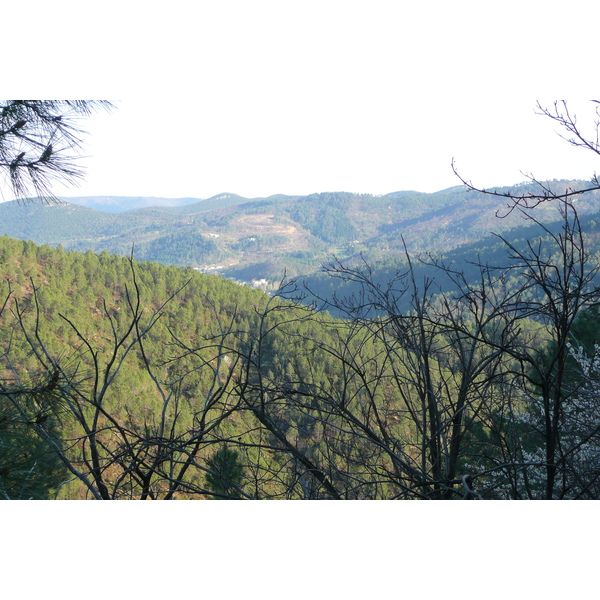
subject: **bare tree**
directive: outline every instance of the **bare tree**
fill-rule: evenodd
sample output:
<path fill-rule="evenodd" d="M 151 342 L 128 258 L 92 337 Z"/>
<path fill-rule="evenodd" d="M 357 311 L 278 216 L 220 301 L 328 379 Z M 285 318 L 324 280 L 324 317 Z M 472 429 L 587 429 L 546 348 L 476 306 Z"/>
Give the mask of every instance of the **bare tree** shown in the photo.
<path fill-rule="evenodd" d="M 521 283 L 517 290 L 504 300 L 503 305 L 511 320 L 511 327 L 517 328 L 528 319 L 539 326 L 537 334 L 525 333 L 522 327 L 516 346 L 500 348 L 514 361 L 516 381 L 520 391 L 520 402 L 512 407 L 523 424 L 529 424 L 522 431 L 536 432 L 532 437 L 533 449 L 525 450 L 522 437 L 515 438 L 524 461 L 530 463 L 528 478 L 524 483 L 528 497 L 561 498 L 570 495 L 574 484 L 567 475 L 568 457 L 573 451 L 568 440 L 571 433 L 564 417 L 582 381 L 573 370 L 569 347 L 573 325 L 580 314 L 600 301 L 600 293 L 597 283 L 599 268 L 598 262 L 587 249 L 577 212 L 568 199 L 559 199 L 562 222 L 559 231 L 554 231 L 538 222 L 529 213 L 528 218 L 536 222 L 545 235 L 545 239 L 529 240 L 523 248 L 501 238 L 509 251 L 510 266 L 503 268 L 506 273 L 518 278 Z M 543 482 L 543 489 L 536 489 L 531 482 L 535 476 Z"/>
<path fill-rule="evenodd" d="M 452 294 L 441 294 L 431 278 L 419 282 L 411 259 L 407 251 L 408 267 L 383 286 L 374 283 L 370 267 L 349 268 L 336 261 L 325 269 L 333 276 L 360 284 L 360 293 L 347 298 L 334 298 L 333 305 L 371 337 L 387 360 L 386 370 L 377 379 L 386 389 L 389 398 L 387 412 L 393 419 L 378 419 L 379 437 L 388 445 L 392 442 L 397 472 L 402 474 L 404 490 L 399 489 L 393 497 L 454 498 L 463 494 L 466 479 L 458 474 L 459 468 L 469 468 L 467 458 L 473 451 L 467 444 L 466 433 L 490 411 L 495 398 L 494 389 L 503 374 L 504 355 L 496 347 L 488 345 L 487 338 L 497 325 L 500 314 L 494 302 L 489 272 L 482 268 L 479 286 L 468 285 L 461 274 L 439 264 L 439 276 L 449 277 L 457 286 Z M 370 413 L 380 414 L 384 411 L 376 394 L 370 394 Z M 469 498 L 478 495 L 472 490 L 477 473 L 469 475 Z M 513 343 L 509 335 L 504 331 L 504 343 Z M 405 296 L 409 296 L 409 310 L 405 309 Z"/>
<path fill-rule="evenodd" d="M 506 210 L 497 212 L 498 216 L 505 217 L 518 207 L 525 208 L 534 208 L 540 204 L 554 200 L 567 200 L 592 191 L 600 190 L 600 181 L 597 174 L 593 174 L 588 185 L 579 189 L 567 188 L 561 192 L 556 190 L 549 183 L 538 180 L 532 174 L 526 175 L 537 187 L 539 191 L 517 194 L 481 188 L 474 186 L 472 182 L 464 178 L 458 171 L 453 158 L 452 167 L 455 174 L 469 190 L 476 191 L 491 196 L 495 196 L 506 200 Z M 590 134 L 584 133 L 578 122 L 576 115 L 571 112 L 566 101 L 555 101 L 552 108 L 543 107 L 538 101 L 537 108 L 538 114 L 545 116 L 560 126 L 565 133 L 559 135 L 572 146 L 583 148 L 600 156 L 600 101 L 596 100 L 591 101 L 595 106 L 596 119 L 592 125 L 592 130 Z"/>
<path fill-rule="evenodd" d="M 528 241 L 524 248 L 498 235 L 507 248 L 510 266 L 501 268 L 507 276 L 518 277 L 521 284 L 516 291 L 503 300 L 504 309 L 510 317 L 512 327 L 529 319 L 542 327 L 545 344 L 542 353 L 539 335 L 521 334 L 518 346 L 504 349 L 517 367 L 511 390 L 519 390 L 506 413 L 512 421 L 513 436 L 505 434 L 504 457 L 513 473 L 513 489 L 516 496 L 554 498 L 579 497 L 582 487 L 576 481 L 584 474 L 573 472 L 571 457 L 578 452 L 567 416 L 572 413 L 572 405 L 584 380 L 572 372 L 569 357 L 572 327 L 579 315 L 600 300 L 597 283 L 598 265 L 596 258 L 590 253 L 573 200 L 587 192 L 600 189 L 600 181 L 595 173 L 591 179 L 591 185 L 578 189 L 566 189 L 560 192 L 530 176 L 531 180 L 539 186 L 540 193 L 515 194 L 477 188 L 456 173 L 469 189 L 508 200 L 506 214 L 517 210 L 539 227 L 544 240 Z M 585 134 L 565 101 L 559 101 L 550 110 L 538 104 L 538 112 L 559 125 L 565 133 L 561 136 L 570 144 L 600 155 L 600 118 L 593 121 L 591 134 Z M 555 231 L 535 220 L 534 207 L 550 201 L 557 205 L 561 226 Z M 520 433 L 534 430 L 537 440 L 526 447 L 522 435 L 513 435 L 516 427 Z M 595 106 L 596 116 L 600 116 L 599 107 Z M 579 418 L 586 419 L 580 410 Z M 587 416 L 593 422 L 593 413 Z"/>
<path fill-rule="evenodd" d="M 343 321 L 315 313 L 298 304 L 273 298 L 258 316 L 258 323 L 239 358 L 240 369 L 235 379 L 242 409 L 248 411 L 259 422 L 256 431 L 263 431 L 263 450 L 269 458 L 264 464 L 262 481 L 278 479 L 271 497 L 302 498 L 480 498 L 475 481 L 479 473 L 458 473 L 467 467 L 467 457 L 476 453 L 468 448 L 466 432 L 493 411 L 494 391 L 506 369 L 502 370 L 505 358 L 499 348 L 486 342 L 499 317 L 495 305 L 471 288 L 459 298 L 434 297 L 430 281 L 420 288 L 409 258 L 409 268 L 382 287 L 374 283 L 369 267 L 349 268 L 336 261 L 326 268 L 332 276 L 360 284 L 360 293 L 354 297 L 334 300 L 335 307 L 346 315 Z M 278 348 L 278 365 L 272 363 L 275 342 L 288 339 L 288 348 Z M 412 309 L 407 315 L 399 309 L 405 295 L 409 295 Z M 252 447 L 256 442 L 242 436 L 239 444 Z M 315 323 L 317 335 L 310 330 L 309 323 Z M 289 289 L 283 288 L 280 293 L 289 297 Z M 506 344 L 510 342 L 508 333 L 503 333 Z"/>
<path fill-rule="evenodd" d="M 173 356 L 151 353 L 147 341 L 163 317 L 171 297 L 157 309 L 149 313 L 142 305 L 140 288 L 131 258 L 131 283 L 125 287 L 121 311 L 104 303 L 104 326 L 92 332 L 65 316 L 60 315 L 79 339 L 79 346 L 71 349 L 71 354 L 54 355 L 48 350 L 35 288 L 33 296 L 32 319 L 19 299 L 5 302 L 2 312 L 12 314 L 21 345 L 27 346 L 35 364 L 25 370 L 12 364 L 10 348 L 5 348 L 0 393 L 3 403 L 10 406 L 19 423 L 27 425 L 62 462 L 79 488 L 94 499 L 166 499 L 209 495 L 213 493 L 205 484 L 205 475 L 213 472 L 207 460 L 210 447 L 223 441 L 218 426 L 235 411 L 239 402 L 231 392 L 232 370 L 223 366 L 224 354 L 218 346 L 208 344 L 203 355 L 183 356 L 177 354 L 178 345 L 173 341 Z M 135 369 L 146 382 L 143 408 L 120 386 L 120 375 L 126 369 Z M 202 392 L 205 396 L 202 403 L 199 397 Z"/>

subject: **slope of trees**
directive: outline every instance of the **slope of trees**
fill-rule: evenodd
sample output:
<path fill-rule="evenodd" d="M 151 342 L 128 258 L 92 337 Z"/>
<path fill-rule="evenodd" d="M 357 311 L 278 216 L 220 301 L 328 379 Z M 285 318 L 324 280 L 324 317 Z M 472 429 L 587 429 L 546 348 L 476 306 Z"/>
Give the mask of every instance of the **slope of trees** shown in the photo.
<path fill-rule="evenodd" d="M 246 373 L 242 358 L 251 352 L 253 334 L 269 298 L 260 292 L 190 270 L 134 262 L 112 255 L 80 254 L 5 238 L 0 238 L 0 270 L 6 298 L 0 319 L 2 346 L 2 374 L 0 394 L 5 417 L 4 426 L 7 455 L 14 455 L 30 436 L 64 465 L 60 478 L 48 478 L 38 469 L 29 475 L 52 496 L 108 498 L 167 498 L 217 494 L 214 478 L 205 479 L 215 468 L 211 458 L 228 440 L 232 452 L 241 444 L 246 459 L 275 451 L 259 440 L 264 433 L 249 411 L 241 408 L 241 374 Z M 269 338 L 268 365 L 270 377 L 287 366 L 285 331 Z M 281 309 L 279 319 L 295 322 L 306 318 L 306 309 L 285 303 L 286 310 Z M 250 497 L 281 496 L 275 485 L 255 485 Z M 310 336 L 327 339 L 327 330 L 314 322 Z M 15 490 L 7 485 L 4 490 L 10 498 Z M 242 465 L 249 476 L 260 477 Z M 310 368 L 305 361 L 300 373 Z"/>
<path fill-rule="evenodd" d="M 106 497 L 108 490 L 103 473 L 125 468 L 125 461 L 144 456 L 144 465 L 151 465 L 148 435 L 151 429 L 161 439 L 167 426 L 171 436 L 193 435 L 195 419 L 205 423 L 188 401 L 197 393 L 211 398 L 207 403 L 207 412 L 222 392 L 217 382 L 223 373 L 207 365 L 212 374 L 201 380 L 183 359 L 176 369 L 169 364 L 170 331 L 191 341 L 211 337 L 219 322 L 234 318 L 236 300 L 249 308 L 263 297 L 256 292 L 213 277 L 202 276 L 194 272 L 149 264 L 141 272 L 139 282 L 127 260 L 112 255 L 78 254 L 3 238 L 1 242 L 1 269 L 6 301 L 2 313 L 2 396 L 7 418 L 3 420 L 6 436 L 25 428 L 28 435 L 56 451 L 69 466 L 70 476 L 51 483 L 56 487 L 73 476 L 82 477 L 93 497 Z M 114 483 L 113 498 L 130 492 L 134 485 L 130 480 Z M 183 290 L 167 319 L 162 304 L 178 290 Z M 139 470 L 131 475 L 144 488 L 142 495 L 153 493 Z M 189 407 L 186 412 L 179 408 L 182 403 Z"/>

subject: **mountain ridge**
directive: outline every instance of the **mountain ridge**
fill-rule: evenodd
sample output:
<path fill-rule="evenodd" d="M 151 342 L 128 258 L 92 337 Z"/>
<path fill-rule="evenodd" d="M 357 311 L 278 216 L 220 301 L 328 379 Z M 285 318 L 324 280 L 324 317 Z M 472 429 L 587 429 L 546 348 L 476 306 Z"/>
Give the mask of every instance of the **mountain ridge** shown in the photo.
<path fill-rule="evenodd" d="M 250 199 L 230 193 L 218 194 L 208 199 L 171 206 L 149 206 L 118 212 L 101 211 L 66 201 L 56 204 L 9 202 L 0 204 L 0 234 L 68 249 L 129 255 L 135 245 L 136 258 L 220 273 L 226 277 L 248 281 L 253 279 L 266 280 L 274 287 L 284 276 L 309 275 L 334 256 L 347 261 L 362 255 L 369 262 L 402 261 L 405 243 L 411 253 L 427 251 L 441 254 L 482 239 L 492 231 L 501 233 L 517 226 L 521 220 L 517 210 L 503 220 L 496 217 L 497 212 L 506 208 L 502 198 L 469 191 L 465 186 L 454 186 L 434 193 L 399 191 L 380 196 L 347 192 L 324 192 L 300 196 L 278 194 L 263 198 Z M 600 210 L 600 193 L 590 193 L 582 197 L 579 205 L 582 216 Z M 551 202 L 536 208 L 536 218 L 548 223 L 557 217 L 556 209 Z M 582 188 L 587 182 L 562 180 L 551 183 L 559 192 L 565 187 Z M 533 183 L 493 189 L 523 193 L 536 191 Z"/>

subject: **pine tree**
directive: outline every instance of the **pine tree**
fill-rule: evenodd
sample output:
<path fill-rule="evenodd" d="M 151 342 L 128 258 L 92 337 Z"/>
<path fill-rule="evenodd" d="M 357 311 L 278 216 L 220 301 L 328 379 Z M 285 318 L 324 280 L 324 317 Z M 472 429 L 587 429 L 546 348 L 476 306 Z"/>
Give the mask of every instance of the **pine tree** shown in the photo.
<path fill-rule="evenodd" d="M 239 461 L 239 452 L 230 449 L 226 446 L 224 446 L 214 454 L 212 458 L 207 461 L 211 472 L 206 475 L 206 482 L 208 487 L 217 499 L 241 499 L 242 495 L 240 491 L 240 487 L 244 476 L 244 470 Z"/>

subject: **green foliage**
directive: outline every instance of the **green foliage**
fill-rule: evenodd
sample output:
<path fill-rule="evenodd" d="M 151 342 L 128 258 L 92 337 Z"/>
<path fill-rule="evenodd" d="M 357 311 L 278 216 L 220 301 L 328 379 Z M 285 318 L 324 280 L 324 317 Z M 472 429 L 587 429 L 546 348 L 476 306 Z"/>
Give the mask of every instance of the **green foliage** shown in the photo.
<path fill-rule="evenodd" d="M 594 353 L 594 345 L 600 344 L 600 305 L 595 305 L 582 312 L 575 321 L 571 329 L 571 335 L 572 341 L 575 346 L 581 346 L 586 354 L 591 357 Z"/>
<path fill-rule="evenodd" d="M 244 469 L 240 461 L 239 453 L 224 446 L 215 453 L 211 458 L 207 460 L 207 465 L 210 470 L 206 475 L 206 482 L 209 490 L 214 494 L 214 498 L 219 499 L 241 499 L 240 487 L 244 478 Z"/>
<path fill-rule="evenodd" d="M 181 436 L 198 426 L 197 417 L 212 389 L 226 379 L 228 363 L 223 358 L 249 348 L 249 337 L 256 328 L 258 315 L 270 298 L 263 293 L 214 276 L 203 275 L 194 270 L 134 261 L 143 309 L 140 327 L 144 328 L 153 310 L 159 310 L 160 317 L 145 340 L 145 352 L 162 389 L 171 390 L 176 399 L 165 408 L 163 395 L 149 374 L 135 345 L 126 355 L 124 346 L 116 355 L 118 366 L 102 399 L 102 409 L 135 436 L 145 436 L 150 431 L 158 431 L 163 415 L 172 428 L 172 435 Z M 38 358 L 46 353 L 60 364 L 70 388 L 87 398 L 94 398 L 94 372 L 105 373 L 113 349 L 112 336 L 126 333 L 131 314 L 127 298 L 133 292 L 129 260 L 104 252 L 99 255 L 89 251 L 84 254 L 4 237 L 0 238 L 0 283 L 8 303 L 0 315 L 0 375 L 4 386 L 33 385 L 42 367 Z M 289 336 L 297 330 L 293 325 L 276 327 L 264 341 L 265 365 L 271 378 L 278 379 L 296 361 L 301 374 L 308 375 L 311 368 L 303 356 L 312 356 L 309 342 L 290 348 Z M 250 443 L 255 443 L 254 434 L 246 434 L 247 424 L 241 415 L 233 414 L 199 447 L 197 460 L 201 464 L 211 457 L 211 445 L 217 441 L 246 435 Z M 10 468 L 12 458 L 27 452 L 36 439 L 28 428 L 11 428 L 3 439 L 13 450 L 5 452 L 7 473 L 17 473 Z M 78 420 L 67 419 L 55 425 L 60 439 L 83 439 Z M 60 498 L 86 498 L 85 488 L 74 483 L 61 487 Z M 321 340 L 329 339 L 327 328 L 314 322 L 310 331 L 300 326 L 298 330 Z M 216 419 L 227 409 L 225 400 L 209 411 L 208 419 Z M 49 468 L 45 494 L 60 483 Z M 292 308 L 279 314 L 278 319 L 295 321 L 297 312 Z M 204 483 L 201 473 L 190 471 L 187 476 L 196 486 Z M 248 449 L 245 454 L 265 465 L 265 458 Z M 94 359 L 81 340 L 88 340 L 97 353 Z M 35 331 L 39 321 L 39 340 L 24 335 Z M 90 414 L 94 404 L 88 402 L 82 414 Z M 22 315 L 23 331 L 15 320 L 17 312 Z M 73 460 L 79 461 L 74 443 L 70 452 Z M 233 388 L 228 386 L 225 398 L 232 397 Z M 22 475 L 26 465 L 15 464 Z M 104 444 L 114 443 L 109 435 Z M 172 296 L 165 309 L 160 307 Z M 6 492 L 16 493 L 13 485 Z"/>
<path fill-rule="evenodd" d="M 67 471 L 54 449 L 53 442 L 40 436 L 36 430 L 35 422 L 26 422 L 22 415 L 15 411 L 7 397 L 0 396 L 0 499 L 47 499 L 52 498 L 59 485 L 67 479 Z M 59 443 L 58 424 L 51 420 L 46 422 L 46 429 L 54 439 L 54 443 Z"/>
<path fill-rule="evenodd" d="M 313 194 L 295 202 L 292 208 L 288 209 L 291 218 L 299 223 L 317 238 L 330 243 L 336 243 L 342 241 L 350 241 L 358 236 L 358 230 L 347 215 L 347 208 L 351 201 L 355 199 L 354 194 L 344 193 Z"/>
<path fill-rule="evenodd" d="M 213 239 L 209 239 L 195 232 L 180 234 L 172 234 L 160 237 L 148 242 L 143 242 L 136 247 L 136 256 L 141 260 L 158 260 L 164 264 L 171 265 L 184 264 L 190 266 L 199 266 L 215 260 L 219 257 L 218 247 Z"/>

